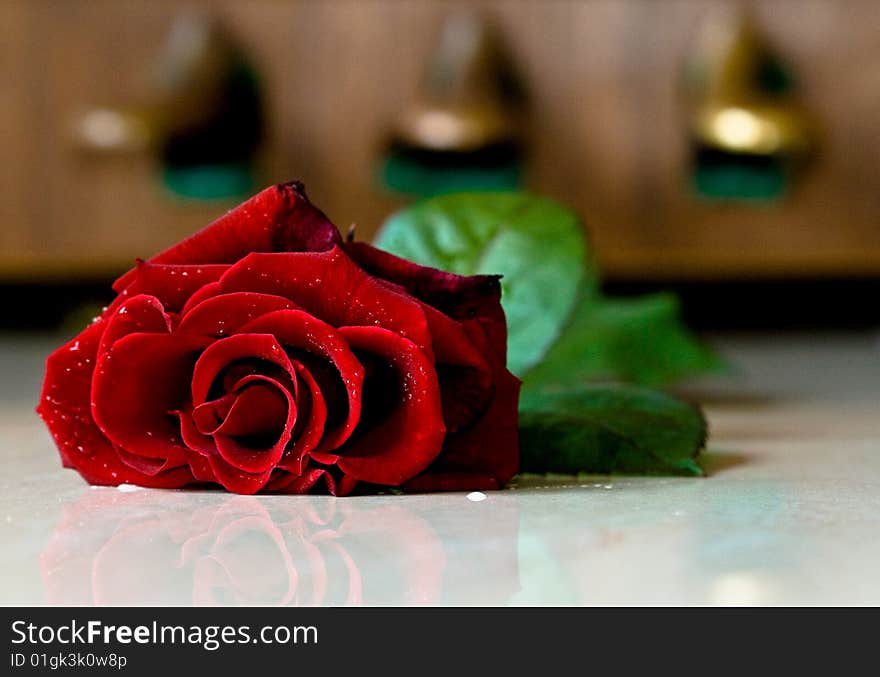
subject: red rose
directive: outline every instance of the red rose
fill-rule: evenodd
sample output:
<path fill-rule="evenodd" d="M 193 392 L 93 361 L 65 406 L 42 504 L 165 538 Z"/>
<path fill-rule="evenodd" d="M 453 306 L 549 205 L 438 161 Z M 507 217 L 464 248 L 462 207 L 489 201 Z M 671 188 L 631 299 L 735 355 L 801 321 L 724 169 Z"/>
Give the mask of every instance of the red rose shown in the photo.
<path fill-rule="evenodd" d="M 210 481 L 240 494 L 263 490 L 304 493 L 321 481 L 332 494 L 349 494 L 359 483 L 419 490 L 458 490 L 502 487 L 517 470 L 517 403 L 519 383 L 505 368 L 506 327 L 497 276 L 464 277 L 422 267 L 360 243 L 343 243 L 335 226 L 308 201 L 299 183 L 270 187 L 194 235 L 125 274 L 113 285 L 119 296 L 93 324 L 50 356 L 39 409 L 59 448 L 64 465 L 78 470 L 89 483 L 174 487 Z"/>

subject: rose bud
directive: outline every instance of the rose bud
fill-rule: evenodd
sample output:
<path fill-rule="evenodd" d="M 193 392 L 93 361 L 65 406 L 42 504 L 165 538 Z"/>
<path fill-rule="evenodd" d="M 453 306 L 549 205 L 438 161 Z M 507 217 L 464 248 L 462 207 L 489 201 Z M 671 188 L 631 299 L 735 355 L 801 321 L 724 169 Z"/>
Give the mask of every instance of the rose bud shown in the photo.
<path fill-rule="evenodd" d="M 93 484 L 176 488 L 195 483 L 216 483 L 237 494 L 264 491 L 304 493 L 317 486 L 337 495 L 395 487 L 413 491 L 490 489 L 502 487 L 518 470 L 517 409 L 519 382 L 506 368 L 506 328 L 498 276 L 460 276 L 420 266 L 361 243 L 343 243 L 336 227 L 308 201 L 299 182 L 268 188 L 194 235 L 129 271 L 113 284 L 118 297 L 87 329 L 49 356 L 39 410 L 55 440 L 63 462 Z"/>

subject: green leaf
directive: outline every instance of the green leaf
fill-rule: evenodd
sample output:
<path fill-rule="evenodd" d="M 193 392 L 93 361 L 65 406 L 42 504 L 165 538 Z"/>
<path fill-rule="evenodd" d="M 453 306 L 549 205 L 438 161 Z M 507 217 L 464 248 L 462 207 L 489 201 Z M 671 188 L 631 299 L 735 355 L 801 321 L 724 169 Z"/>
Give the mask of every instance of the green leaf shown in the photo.
<path fill-rule="evenodd" d="M 663 293 L 634 298 L 616 298 L 600 297 L 589 292 L 583 295 L 574 312 L 571 322 L 546 355 L 543 362 L 526 374 L 526 381 L 537 386 L 542 384 L 577 383 L 600 380 L 612 380 L 649 385 L 665 384 L 694 374 L 720 369 L 724 364 L 717 355 L 693 336 L 681 322 L 679 303 L 675 296 Z"/>
<path fill-rule="evenodd" d="M 556 339 L 575 306 L 579 290 L 596 288 L 596 276 L 588 259 L 583 228 L 575 214 L 551 200 L 521 192 L 483 192 L 445 195 L 418 203 L 395 214 L 385 223 L 377 237 L 376 246 L 422 264 L 465 275 L 481 274 L 502 274 L 502 302 L 508 321 L 508 366 L 513 373 L 520 375 L 540 360 Z"/>
<path fill-rule="evenodd" d="M 591 385 L 567 390 L 546 390 L 527 388 L 520 399 L 520 428 L 521 472 L 530 473 L 686 475 L 690 476 L 703 475 L 695 459 L 705 444 L 707 433 L 705 419 L 698 408 L 663 393 L 633 386 L 617 385 Z"/>

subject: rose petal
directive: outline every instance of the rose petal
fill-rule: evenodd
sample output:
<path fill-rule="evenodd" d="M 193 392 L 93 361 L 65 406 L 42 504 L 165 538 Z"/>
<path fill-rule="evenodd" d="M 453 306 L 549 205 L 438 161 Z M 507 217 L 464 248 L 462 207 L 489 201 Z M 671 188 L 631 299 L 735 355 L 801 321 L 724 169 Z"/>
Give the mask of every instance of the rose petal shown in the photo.
<path fill-rule="evenodd" d="M 312 450 L 309 455 L 313 460 L 325 465 L 335 465 L 339 459 L 339 455 L 331 452 L 325 452 L 318 450 Z"/>
<path fill-rule="evenodd" d="M 237 493 L 250 494 L 257 492 L 268 482 L 274 466 L 281 457 L 289 437 L 289 428 L 294 423 L 291 417 L 290 426 L 285 425 L 285 434 L 268 451 L 267 455 L 253 454 L 234 441 L 220 437 L 214 439 L 215 448 L 219 455 L 212 453 L 213 449 L 207 448 L 201 433 L 194 427 L 184 423 L 180 429 L 186 440 L 192 439 L 194 450 L 205 454 L 214 479 L 229 490 Z M 212 386 L 222 371 L 240 360 L 260 359 L 276 366 L 291 380 L 291 388 L 295 382 L 294 369 L 288 357 L 271 335 L 249 333 L 235 335 L 211 344 L 199 357 L 192 372 L 192 402 L 196 408 L 206 401 Z M 295 406 L 289 410 L 295 417 Z M 265 469 L 251 471 L 255 468 Z"/>
<path fill-rule="evenodd" d="M 199 232 L 150 259 L 150 263 L 163 264 L 210 264 L 233 263 L 251 252 L 298 251 L 324 251 L 342 242 L 338 231 L 325 215 L 308 201 L 301 183 L 292 182 L 274 186 L 266 189 L 218 219 Z M 113 288 L 118 292 L 131 284 L 135 271 L 130 271 L 116 281 Z"/>
<path fill-rule="evenodd" d="M 92 413 L 96 424 L 112 443 L 134 455 L 166 460 L 163 469 L 181 466 L 185 461 L 185 447 L 180 443 L 179 428 L 175 419 L 169 412 L 175 410 L 186 397 L 193 364 L 204 343 L 203 339 L 189 338 L 185 340 L 170 334 L 131 334 L 115 342 L 98 360 L 91 389 Z"/>
<path fill-rule="evenodd" d="M 436 366 L 443 405 L 444 420 L 448 432 L 453 432 L 471 423 L 486 410 L 492 397 L 494 389 L 492 369 L 487 360 L 471 340 L 463 325 L 426 304 L 424 310 L 432 333 Z"/>
<path fill-rule="evenodd" d="M 147 295 L 138 295 L 127 299 L 117 307 L 106 314 L 107 324 L 100 343 L 98 353 L 103 354 L 119 339 L 133 333 L 149 333 L 166 334 L 171 331 L 171 320 L 161 303 L 156 297 Z"/>
<path fill-rule="evenodd" d="M 237 442 L 233 437 L 219 436 L 215 437 L 216 446 L 220 456 L 233 471 L 240 470 L 247 473 L 256 474 L 268 472 L 274 469 L 284 453 L 284 447 L 289 438 L 289 433 L 283 433 L 272 446 L 261 450 L 255 450 Z M 211 456 L 210 461 L 215 468 L 219 462 L 216 457 Z"/>
<path fill-rule="evenodd" d="M 295 348 L 320 357 L 332 364 L 338 372 L 345 395 L 347 410 L 339 424 L 326 431 L 320 445 L 321 450 L 334 450 L 348 439 L 360 418 L 361 406 L 361 390 L 363 383 L 363 367 L 352 352 L 343 336 L 329 325 L 313 317 L 306 312 L 294 310 L 282 310 L 264 315 L 241 328 L 242 332 L 254 332 L 270 334 L 287 349 Z M 299 356 L 297 360 L 302 362 L 306 356 Z M 327 385 L 322 390 L 325 400 Z M 312 368 L 312 377 L 318 373 Z"/>
<path fill-rule="evenodd" d="M 252 474 L 236 468 L 219 456 L 208 456 L 207 459 L 212 471 L 214 479 L 229 491 L 240 494 L 251 495 L 257 493 L 266 485 L 270 478 L 273 470 L 269 469 L 262 473 Z"/>
<path fill-rule="evenodd" d="M 192 469 L 195 477 L 201 481 L 215 481 L 212 470 L 206 460 L 202 463 L 196 465 L 193 461 L 193 456 L 200 456 L 204 459 L 211 455 L 218 454 L 214 440 L 210 435 L 201 433 L 192 416 L 193 409 L 190 404 L 181 409 L 172 411 L 178 417 L 180 428 L 181 439 L 191 453 L 187 454 L 188 462 Z"/>
<path fill-rule="evenodd" d="M 378 280 L 366 274 L 337 246 L 327 252 L 315 253 L 251 254 L 230 268 L 220 281 L 224 291 L 253 291 L 284 296 L 316 317 L 333 326 L 380 326 L 408 338 L 433 358 L 431 335 L 424 312 L 417 301 L 392 290 Z"/>
<path fill-rule="evenodd" d="M 213 433 L 222 423 L 237 395 L 231 392 L 218 399 L 207 401 L 195 407 L 190 414 L 191 418 L 196 430 L 201 435 L 210 437 Z"/>
<path fill-rule="evenodd" d="M 129 483 L 147 487 L 175 488 L 184 486 L 193 479 L 189 469 L 184 466 L 151 475 L 138 472 L 121 461 L 115 450 L 96 425 L 91 415 L 90 398 L 93 372 L 99 343 L 107 322 L 101 318 L 69 342 L 58 349 L 48 358 L 45 378 L 37 411 L 46 423 L 58 447 L 64 466 L 76 469 L 88 483 L 99 485 L 114 485 Z"/>
<path fill-rule="evenodd" d="M 220 423 L 211 432 L 220 456 L 233 466 L 250 473 L 260 473 L 275 467 L 281 459 L 291 436 L 291 432 L 297 416 L 297 410 L 290 393 L 278 383 L 255 374 L 242 385 L 240 394 L 236 395 Z M 243 443 L 238 438 L 261 436 L 271 438 L 271 444 L 262 448 Z M 194 419 L 198 425 L 196 415 L 201 407 L 209 407 L 212 403 L 206 403 L 193 412 Z"/>
<path fill-rule="evenodd" d="M 324 433 L 327 416 L 326 405 L 318 385 L 311 373 L 300 363 L 295 361 L 293 365 L 304 387 L 299 388 L 296 401 L 297 415 L 296 423 L 291 436 L 292 442 L 288 448 L 288 452 L 277 467 L 299 474 L 302 470 L 306 453 L 316 448 L 320 442 Z"/>
<path fill-rule="evenodd" d="M 188 448 L 186 452 L 186 460 L 196 481 L 220 484 L 208 460 L 209 453 L 216 453 L 212 439 L 208 438 L 211 442 L 211 448 L 204 453 L 201 453 L 194 448 Z M 191 422 L 191 417 L 187 415 L 185 419 Z M 191 443 L 185 442 L 189 447 Z M 183 425 L 180 430 L 183 432 Z"/>
<path fill-rule="evenodd" d="M 337 481 L 329 470 L 321 468 L 310 468 L 298 476 L 278 474 L 265 488 L 269 491 L 291 494 L 304 494 L 309 492 L 320 480 L 324 481 L 327 492 L 335 496 L 347 496 L 354 490 L 358 483 L 355 478 L 344 475 Z"/>
<path fill-rule="evenodd" d="M 181 437 L 184 443 L 191 450 L 204 457 L 221 454 L 217 440 L 213 436 L 222 425 L 223 421 L 228 415 L 237 398 L 236 392 L 230 392 L 219 399 L 204 403 L 194 408 L 189 404 L 180 411 L 172 412 L 179 417 Z M 240 466 L 248 472 L 262 472 L 272 465 L 276 464 L 289 441 L 291 434 L 290 429 L 299 418 L 300 412 L 295 404 L 285 407 L 283 414 L 284 419 L 279 426 L 279 433 L 268 451 L 258 450 L 258 454 L 268 454 L 252 465 Z M 240 391 L 249 384 L 262 381 L 270 384 L 287 398 L 289 391 L 285 385 L 263 375 L 251 373 L 239 379 L 231 386 L 230 391 Z M 285 455 L 285 466 L 292 470 L 300 468 L 302 461 L 302 453 L 291 447 Z M 209 481 L 214 481 L 210 465 L 204 462 L 197 469 L 193 463 L 193 454 L 187 456 L 196 476 Z M 243 420 L 242 425 L 254 426 L 253 422 Z M 227 450 L 235 448 L 231 443 L 223 448 Z M 227 456 L 227 460 L 235 464 L 234 458 Z M 292 458 L 293 454 L 298 454 L 300 458 Z"/>
<path fill-rule="evenodd" d="M 195 292 L 188 298 L 180 312 L 181 317 L 186 314 L 194 307 L 209 298 L 220 295 L 222 292 L 219 280 L 207 284 Z"/>
<path fill-rule="evenodd" d="M 460 321 L 475 320 L 486 326 L 492 338 L 493 349 L 506 361 L 506 322 L 500 302 L 501 296 L 500 275 L 461 276 L 417 264 L 361 242 L 344 243 L 345 252 L 369 274 L 402 286 L 410 294 L 452 318 Z"/>
<path fill-rule="evenodd" d="M 236 333 L 239 328 L 257 317 L 273 311 L 285 309 L 295 309 L 296 305 L 281 296 L 248 292 L 235 292 L 211 297 L 192 307 L 182 315 L 180 323 L 176 331 L 182 334 L 197 334 L 217 337 Z"/>
<path fill-rule="evenodd" d="M 328 482 L 328 490 L 332 495 L 341 497 L 350 495 L 355 489 L 359 482 L 355 477 L 348 475 L 342 475 L 336 483 L 335 489 Z"/>
<path fill-rule="evenodd" d="M 228 268 L 228 265 L 168 265 L 138 261 L 136 267 L 125 276 L 126 284 L 118 287 L 119 281 L 113 286 L 122 299 L 140 294 L 152 295 L 159 299 L 167 311 L 180 311 L 191 296 L 201 290 L 204 286 L 217 281 Z"/>
<path fill-rule="evenodd" d="M 210 344 L 199 357 L 192 372 L 192 401 L 195 408 L 207 400 L 211 387 L 222 370 L 239 360 L 263 360 L 278 367 L 293 380 L 295 376 L 294 369 L 288 357 L 274 337 L 268 334 L 248 332 L 234 335 Z"/>
<path fill-rule="evenodd" d="M 163 470 L 167 463 L 167 459 L 163 458 L 152 458 L 131 453 L 120 447 L 116 447 L 115 452 L 123 463 L 137 471 L 149 475 L 155 475 Z"/>
<path fill-rule="evenodd" d="M 370 430 L 363 431 L 359 429 L 339 453 L 338 468 L 356 480 L 385 485 L 399 485 L 424 470 L 440 453 L 445 433 L 442 417 L 442 408 L 437 378 L 430 360 L 414 343 L 389 330 L 377 327 L 344 327 L 339 330 L 354 349 L 366 352 L 386 361 L 393 369 L 398 379 L 398 389 L 392 409 L 387 416 Z M 370 383 L 367 379 L 364 384 L 365 400 L 369 395 Z"/>
<path fill-rule="evenodd" d="M 312 468 L 296 474 L 279 470 L 275 471 L 270 481 L 265 487 L 266 492 L 274 492 L 296 494 L 305 494 L 327 473 L 324 469 Z"/>
<path fill-rule="evenodd" d="M 446 437 L 443 452 L 426 475 L 431 474 L 434 478 L 417 479 L 412 486 L 406 484 L 404 489 L 416 491 L 439 490 L 444 486 L 451 486 L 449 476 L 460 475 L 470 478 L 457 486 L 457 490 L 471 489 L 496 488 L 485 484 L 485 476 L 494 477 L 498 488 L 503 487 L 518 471 L 519 463 L 518 440 L 518 400 L 520 381 L 514 377 L 497 358 L 493 363 L 495 388 L 493 399 L 485 414 L 474 424 Z M 490 340 L 477 324 L 468 328 L 472 339 L 478 345 L 483 341 L 485 350 Z"/>
<path fill-rule="evenodd" d="M 224 418 L 211 434 L 229 437 L 276 437 L 283 431 L 291 408 L 295 409 L 289 393 L 272 380 L 255 374 L 251 380 L 234 398 Z"/>

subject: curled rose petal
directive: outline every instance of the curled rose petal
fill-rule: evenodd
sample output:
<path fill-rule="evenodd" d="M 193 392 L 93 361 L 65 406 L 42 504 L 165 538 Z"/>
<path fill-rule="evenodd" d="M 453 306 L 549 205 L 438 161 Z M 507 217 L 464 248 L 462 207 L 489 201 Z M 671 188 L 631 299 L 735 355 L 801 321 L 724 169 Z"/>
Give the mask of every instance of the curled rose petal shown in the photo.
<path fill-rule="evenodd" d="M 430 327 L 435 348 L 435 359 L 443 404 L 444 421 L 449 432 L 453 432 L 471 423 L 486 410 L 494 392 L 493 373 L 488 361 L 473 343 L 464 326 L 429 306 L 423 306 Z"/>
<path fill-rule="evenodd" d="M 281 459 L 290 438 L 297 415 L 297 409 L 289 391 L 276 381 L 261 375 L 255 374 L 241 379 L 230 393 L 218 399 L 201 404 L 192 411 L 192 419 L 200 435 L 211 437 L 220 456 L 233 466 L 250 473 L 262 473 L 275 467 Z"/>
<path fill-rule="evenodd" d="M 372 428 L 362 432 L 361 427 L 345 447 L 339 450 L 338 468 L 357 480 L 378 484 L 398 485 L 413 477 L 426 468 L 440 453 L 445 433 L 442 417 L 442 408 L 436 374 L 429 359 L 414 343 L 388 330 L 377 327 L 344 327 L 339 330 L 355 349 L 376 356 L 388 364 L 394 383 L 384 382 L 374 384 L 395 401 L 386 418 L 365 423 Z M 369 377 L 364 384 L 365 391 L 370 391 Z"/>
<path fill-rule="evenodd" d="M 239 328 L 258 317 L 276 310 L 295 309 L 296 305 L 281 296 L 248 292 L 235 292 L 213 296 L 195 305 L 183 314 L 177 332 L 183 334 L 195 334 L 219 337 L 236 333 Z"/>
<path fill-rule="evenodd" d="M 181 432 L 185 442 L 196 451 L 205 455 L 216 479 L 227 488 L 238 493 L 255 493 L 267 483 L 272 471 L 284 455 L 296 418 L 296 376 L 294 368 L 288 357 L 272 335 L 245 332 L 214 342 L 199 356 L 192 371 L 192 410 L 180 414 Z M 272 387 L 278 394 L 274 396 L 264 391 L 260 396 L 265 406 L 268 402 L 265 396 L 283 398 L 283 408 L 274 410 L 277 435 L 266 445 L 257 444 L 255 449 L 229 432 L 245 425 L 242 417 L 251 414 L 250 429 L 254 433 L 261 422 L 254 419 L 254 393 L 246 394 L 257 383 Z M 224 390 L 220 397 L 209 401 L 214 388 L 219 386 Z M 231 377 L 233 381 L 227 388 L 224 382 Z M 211 420 L 218 425 L 209 430 Z M 272 414 L 270 408 L 260 414 Z M 283 377 L 284 385 L 277 379 Z"/>
<path fill-rule="evenodd" d="M 307 493 L 322 481 L 328 493 L 335 496 L 347 496 L 356 488 L 358 481 L 351 476 L 343 475 L 337 480 L 329 469 L 319 468 L 311 468 L 299 475 L 293 475 L 286 473 L 281 473 L 265 486 L 268 491 L 297 494 Z"/>
<path fill-rule="evenodd" d="M 300 362 L 293 362 L 297 376 L 301 379 L 303 387 L 298 388 L 296 404 L 297 410 L 296 424 L 291 435 L 292 442 L 286 457 L 279 463 L 278 467 L 297 474 L 302 471 L 305 454 L 317 447 L 323 436 L 327 419 L 327 407 L 317 382 L 309 371 Z"/>
<path fill-rule="evenodd" d="M 65 467 L 76 468 L 89 483 L 99 485 L 113 485 L 129 483 L 147 487 L 173 488 L 182 487 L 193 480 L 191 472 L 185 465 L 154 473 L 143 473 L 126 464 L 96 424 L 91 413 L 91 399 L 92 379 L 99 345 L 107 320 L 99 319 L 76 337 L 49 356 L 38 413 L 45 421 L 58 447 Z"/>
<path fill-rule="evenodd" d="M 337 372 L 345 402 L 337 402 L 337 410 L 341 404 L 346 407 L 346 412 L 335 426 L 325 431 L 320 446 L 321 450 L 333 450 L 345 442 L 349 437 L 360 419 L 361 405 L 361 394 L 364 375 L 363 367 L 349 348 L 344 336 L 327 324 L 302 311 L 282 310 L 267 314 L 242 327 L 242 331 L 271 334 L 288 350 L 297 349 L 322 358 L 333 365 Z M 312 367 L 311 372 L 312 381 L 318 372 Z M 298 359 L 301 363 L 307 356 L 300 353 Z M 322 393 L 322 401 L 327 393 Z"/>
<path fill-rule="evenodd" d="M 157 297 L 146 295 L 137 295 L 126 300 L 106 314 L 107 323 L 98 350 L 99 355 L 106 352 L 115 342 L 123 337 L 133 333 L 152 333 L 163 334 L 171 332 L 172 321 Z"/>
<path fill-rule="evenodd" d="M 463 276 L 419 265 L 361 242 L 351 242 L 344 245 L 346 253 L 361 267 L 370 274 L 401 286 L 414 297 L 454 319 L 461 321 L 477 321 L 484 324 L 493 342 L 493 352 L 506 362 L 506 320 L 500 303 L 501 295 L 500 275 L 483 275 Z"/>
<path fill-rule="evenodd" d="M 270 187 L 224 215 L 202 230 L 150 259 L 149 264 L 175 264 L 196 265 L 233 263 L 252 252 L 301 251 L 324 251 L 342 242 L 338 231 L 325 215 L 308 201 L 301 183 L 291 182 Z M 114 284 L 114 290 L 120 292 L 132 283 L 136 271 L 129 271 Z"/>
<path fill-rule="evenodd" d="M 185 447 L 181 442 L 175 417 L 169 414 L 186 394 L 188 378 L 199 352 L 204 347 L 204 339 L 181 340 L 170 334 L 138 334 L 129 335 L 116 341 L 111 348 L 99 356 L 93 379 L 91 394 L 92 412 L 95 422 L 107 439 L 130 454 L 156 459 L 164 459 L 163 470 L 183 465 Z"/>
<path fill-rule="evenodd" d="M 278 438 L 283 432 L 291 403 L 289 392 L 272 379 L 255 374 L 241 380 L 235 387 L 235 391 L 217 401 L 203 404 L 193 412 L 194 418 L 202 433 L 227 437 Z M 198 417 L 199 409 L 210 408 L 209 417 Z M 223 406 L 217 408 L 217 403 L 228 399 Z"/>
<path fill-rule="evenodd" d="M 248 332 L 231 336 L 210 344 L 199 356 L 192 371 L 192 405 L 197 406 L 205 402 L 213 385 L 223 369 L 235 364 L 238 360 L 260 360 L 281 370 L 293 380 L 295 376 L 293 367 L 287 355 L 273 336 L 265 333 Z M 193 337 L 189 340 L 199 340 Z"/>
<path fill-rule="evenodd" d="M 221 285 L 225 291 L 253 291 L 284 296 L 312 315 L 333 326 L 379 326 L 396 332 L 412 341 L 433 359 L 432 342 L 427 320 L 421 306 L 415 299 L 399 294 L 365 273 L 352 262 L 339 247 L 334 248 L 325 252 L 304 253 L 250 254 L 232 267 L 221 279 Z"/>
<path fill-rule="evenodd" d="M 250 473 L 235 467 L 219 456 L 207 456 L 207 460 L 211 470 L 212 481 L 216 481 L 229 491 L 240 494 L 251 495 L 256 493 L 265 487 L 269 480 L 273 471 L 271 469 L 261 473 Z"/>
<path fill-rule="evenodd" d="M 186 315 L 190 310 L 203 301 L 218 295 L 222 294 L 222 292 L 219 280 L 209 283 L 197 290 L 186 300 L 180 312 L 181 316 Z"/>
<path fill-rule="evenodd" d="M 494 395 L 487 411 L 477 422 L 468 428 L 448 436 L 442 455 L 423 476 L 408 483 L 405 488 L 412 491 L 440 491 L 474 489 L 491 489 L 503 487 L 516 473 L 519 467 L 518 434 L 516 412 L 520 386 L 520 381 L 503 367 L 503 363 L 496 359 L 493 364 L 495 384 Z M 473 340 L 479 344 L 481 337 L 481 327 L 470 327 Z M 482 341 L 488 345 L 489 338 L 483 332 Z M 454 474 L 459 480 L 450 479 Z M 487 478 L 493 478 L 495 482 L 489 482 Z"/>

